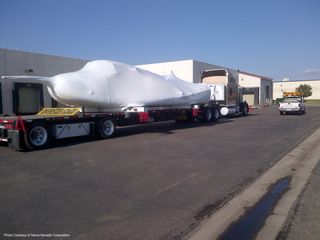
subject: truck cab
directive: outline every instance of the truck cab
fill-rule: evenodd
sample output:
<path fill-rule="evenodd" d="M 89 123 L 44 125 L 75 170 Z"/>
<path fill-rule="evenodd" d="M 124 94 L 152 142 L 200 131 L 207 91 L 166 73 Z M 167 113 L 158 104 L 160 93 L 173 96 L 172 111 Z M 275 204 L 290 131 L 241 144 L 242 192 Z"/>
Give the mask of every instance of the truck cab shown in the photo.
<path fill-rule="evenodd" d="M 202 73 L 201 78 L 201 82 L 207 84 L 211 90 L 211 101 L 221 106 L 222 112 L 226 113 L 226 115 L 231 116 L 243 115 L 244 116 L 248 115 L 249 109 L 248 105 L 242 98 L 242 94 L 240 90 L 239 83 L 237 76 L 237 72 L 233 70 L 227 69 L 215 69 L 211 70 L 206 70 Z"/>

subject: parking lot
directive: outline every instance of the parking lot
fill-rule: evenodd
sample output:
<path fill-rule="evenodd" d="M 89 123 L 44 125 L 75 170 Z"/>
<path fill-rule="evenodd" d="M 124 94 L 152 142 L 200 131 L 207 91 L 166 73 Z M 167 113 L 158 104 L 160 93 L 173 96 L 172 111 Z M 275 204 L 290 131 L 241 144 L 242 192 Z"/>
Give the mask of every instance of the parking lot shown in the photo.
<path fill-rule="evenodd" d="M 82 139 L 60 142 L 50 149 L 32 152 L 19 152 L 0 146 L 0 227 L 2 234 L 66 234 L 66 238 L 73 239 L 180 239 L 185 237 L 216 209 L 272 166 L 284 155 L 320 127 L 320 106 L 308 106 L 306 115 L 280 115 L 276 105 L 256 110 L 247 117 L 222 119 L 217 123 L 207 123 L 179 124 L 168 122 L 120 129 L 117 138 L 97 141 Z"/>

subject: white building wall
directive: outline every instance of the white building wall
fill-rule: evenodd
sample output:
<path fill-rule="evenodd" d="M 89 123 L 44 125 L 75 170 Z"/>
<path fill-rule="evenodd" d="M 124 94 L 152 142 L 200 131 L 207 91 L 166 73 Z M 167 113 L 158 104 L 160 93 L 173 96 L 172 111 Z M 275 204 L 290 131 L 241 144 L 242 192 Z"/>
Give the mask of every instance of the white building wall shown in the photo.
<path fill-rule="evenodd" d="M 178 61 L 151 64 L 139 65 L 135 66 L 155 73 L 161 75 L 167 75 L 172 72 L 178 77 L 186 81 L 196 83 L 200 82 L 201 78 L 201 75 L 204 70 L 219 69 L 226 69 L 220 66 L 206 63 L 194 60 L 186 60 L 182 61 Z M 237 76 L 239 80 L 239 84 L 241 87 L 252 88 L 259 88 L 259 103 L 263 105 L 264 104 L 270 104 L 272 101 L 272 83 L 271 79 L 266 80 L 261 77 L 251 74 L 240 72 L 233 70 Z M 265 91 L 266 91 L 266 86 L 269 86 L 269 98 Z"/>
<path fill-rule="evenodd" d="M 278 98 L 282 98 L 283 96 L 283 92 L 285 91 L 290 92 L 294 92 L 297 87 L 302 84 L 307 84 L 311 86 L 312 88 L 312 95 L 305 99 L 320 99 L 320 79 L 318 80 L 313 80 L 293 81 L 289 81 L 273 82 L 273 99 L 275 100 Z"/>
<path fill-rule="evenodd" d="M 184 60 L 182 61 L 177 61 L 160 63 L 148 64 L 140 65 L 136 65 L 136 67 L 147 70 L 154 73 L 161 75 L 169 75 L 172 73 L 171 72 L 179 78 L 189 82 L 193 82 L 193 60 Z"/>
<path fill-rule="evenodd" d="M 161 75 L 168 75 L 172 72 L 178 77 L 185 81 L 195 83 L 199 83 L 201 79 L 201 75 L 204 70 L 209 70 L 211 69 L 224 68 L 219 66 L 206 63 L 194 60 L 181 60 L 183 61 L 178 61 L 158 63 L 152 64 L 139 65 L 135 66 L 155 73 Z"/>
<path fill-rule="evenodd" d="M 256 76 L 257 75 L 252 75 L 240 72 L 239 75 L 239 85 L 242 87 L 249 88 L 253 88 L 258 87 L 259 89 L 259 101 L 260 105 L 269 104 L 273 103 L 272 102 L 272 83 L 271 79 L 264 79 L 264 77 Z M 265 92 L 269 90 L 269 93 Z"/>
<path fill-rule="evenodd" d="M 202 62 L 193 60 L 193 69 L 193 82 L 195 83 L 199 83 L 201 79 L 201 75 L 203 72 L 203 71 L 207 70 L 220 69 L 224 69 L 224 67 L 219 66 Z"/>
<path fill-rule="evenodd" d="M 244 87 L 248 88 L 253 87 L 257 87 L 261 88 L 261 78 L 259 77 L 246 74 L 242 73 L 239 73 L 239 83 L 240 87 Z"/>
<path fill-rule="evenodd" d="M 87 61 L 85 60 L 75 59 L 34 53 L 3 49 L 0 48 L 0 76 L 7 75 L 19 75 L 42 76 L 51 76 L 62 73 L 67 72 L 78 70 L 84 66 Z M 1 87 L 2 93 L 2 110 L 3 114 L 13 114 L 13 97 L 12 93 L 14 88 L 14 82 L 24 82 L 33 83 L 32 79 L 28 80 L 12 80 L 4 79 L 0 78 Z M 52 107 L 52 100 L 48 92 L 46 87 L 43 88 L 44 107 Z M 27 72 L 30 68 L 34 72 Z"/>

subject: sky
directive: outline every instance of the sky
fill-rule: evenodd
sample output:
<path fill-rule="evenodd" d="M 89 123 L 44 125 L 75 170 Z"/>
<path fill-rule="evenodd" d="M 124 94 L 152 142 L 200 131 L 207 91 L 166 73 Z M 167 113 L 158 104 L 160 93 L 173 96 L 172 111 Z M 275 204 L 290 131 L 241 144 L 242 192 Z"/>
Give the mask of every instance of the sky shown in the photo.
<path fill-rule="evenodd" d="M 320 78 L 320 0 L 158 0 L 0 0 L 0 48 L 10 49 L 91 60 L 100 59 L 108 59 L 123 62 L 133 65 L 192 59 L 270 77 L 277 81 L 286 78 L 295 80 Z"/>

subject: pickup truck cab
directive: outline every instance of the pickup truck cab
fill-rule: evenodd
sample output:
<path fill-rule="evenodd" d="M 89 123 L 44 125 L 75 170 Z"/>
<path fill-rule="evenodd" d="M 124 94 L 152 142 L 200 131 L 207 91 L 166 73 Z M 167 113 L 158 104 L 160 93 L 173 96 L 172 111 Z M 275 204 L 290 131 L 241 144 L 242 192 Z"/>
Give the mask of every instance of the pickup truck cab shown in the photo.
<path fill-rule="evenodd" d="M 293 96 L 291 97 L 285 97 L 283 101 L 281 102 L 280 103 L 279 107 L 280 115 L 281 115 L 289 113 L 293 113 L 304 114 L 306 113 L 306 109 L 305 104 L 302 98 L 302 97 L 297 96 Z"/>

